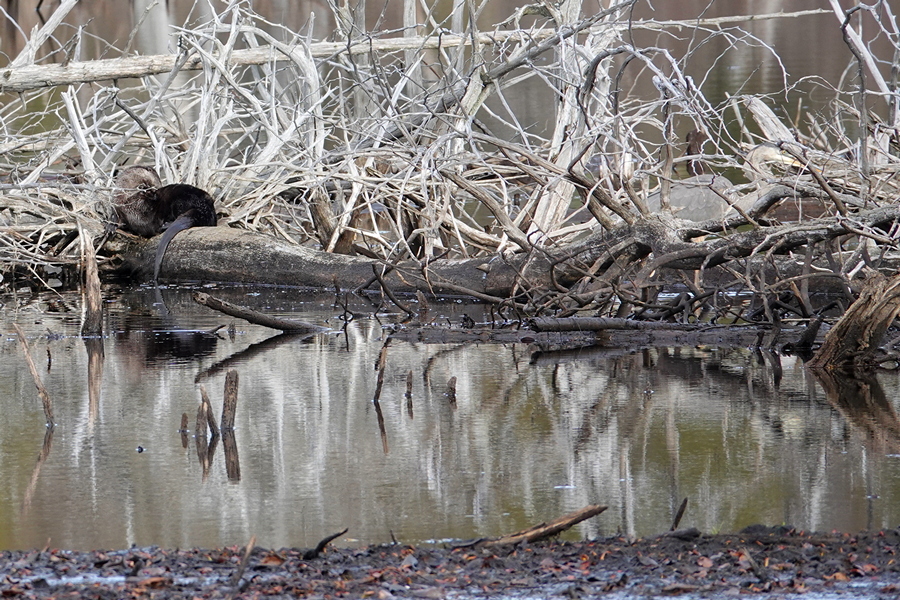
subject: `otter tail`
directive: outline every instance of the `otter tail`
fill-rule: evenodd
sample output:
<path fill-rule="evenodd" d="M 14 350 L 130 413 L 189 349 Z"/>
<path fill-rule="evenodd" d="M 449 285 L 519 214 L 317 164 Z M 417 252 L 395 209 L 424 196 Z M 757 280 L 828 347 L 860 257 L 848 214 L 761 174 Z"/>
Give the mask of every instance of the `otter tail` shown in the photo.
<path fill-rule="evenodd" d="M 170 224 L 161 236 L 156 254 L 154 274 L 154 281 L 158 281 L 162 261 L 169 244 L 178 233 L 193 226 L 195 218 L 193 209 L 182 214 L 174 221 Z"/>

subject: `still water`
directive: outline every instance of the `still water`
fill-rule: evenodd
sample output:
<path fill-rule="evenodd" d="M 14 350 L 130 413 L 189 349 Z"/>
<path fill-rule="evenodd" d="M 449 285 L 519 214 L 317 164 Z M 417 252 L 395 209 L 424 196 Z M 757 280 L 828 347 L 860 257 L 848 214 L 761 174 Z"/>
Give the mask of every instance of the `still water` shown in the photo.
<path fill-rule="evenodd" d="M 416 344 L 394 340 L 389 346 L 381 402 L 383 435 L 374 403 L 376 365 L 386 334 L 382 327 L 398 317 L 361 299 L 350 300 L 355 316 L 346 326 L 333 297 L 280 289 L 204 288 L 216 296 L 277 315 L 301 318 L 333 329 L 308 338 L 287 338 L 191 303 L 188 289 L 164 289 L 165 315 L 152 288 L 108 288 L 102 358 L 89 365 L 87 346 L 79 336 L 78 297 L 53 295 L 1 298 L 4 333 L 0 347 L 0 393 L 4 423 L 0 430 L 0 549 L 55 547 L 85 549 L 157 544 L 168 547 L 243 545 L 254 535 L 263 547 L 311 546 L 326 535 L 349 527 L 340 544 L 389 542 L 423 543 L 504 534 L 596 502 L 611 507 L 567 535 L 575 538 L 622 533 L 646 535 L 665 531 L 684 496 L 690 501 L 682 524 L 709 532 L 732 531 L 755 522 L 819 530 L 893 527 L 899 524 L 900 443 L 896 418 L 897 376 L 885 373 L 855 398 L 831 398 L 794 358 L 763 356 L 742 348 L 585 349 L 579 354 L 533 361 L 527 344 Z M 238 473 L 228 472 L 221 442 L 204 470 L 193 433 L 201 383 L 208 390 L 219 417 L 226 370 L 237 370 L 240 382 L 235 436 Z M 11 323 L 24 329 L 41 376 L 54 402 L 56 429 L 45 439 L 44 413 Z M 483 308 L 449 301 L 431 305 L 431 320 L 458 325 L 464 313 L 480 322 Z M 455 406 L 446 395 L 448 379 L 457 377 Z M 191 435 L 179 434 L 182 413 L 190 414 Z M 203 333 L 234 322 L 234 332 Z M 412 395 L 405 398 L 408 372 L 412 371 Z"/>

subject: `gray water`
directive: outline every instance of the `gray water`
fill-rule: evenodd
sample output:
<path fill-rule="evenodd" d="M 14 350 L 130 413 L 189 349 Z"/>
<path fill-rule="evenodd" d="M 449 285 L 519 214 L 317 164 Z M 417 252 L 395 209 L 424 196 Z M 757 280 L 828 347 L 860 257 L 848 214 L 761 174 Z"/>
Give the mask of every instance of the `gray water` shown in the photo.
<path fill-rule="evenodd" d="M 826 393 L 797 360 L 736 348 L 595 349 L 534 361 L 527 345 L 391 343 L 380 405 L 384 434 L 373 401 L 377 361 L 385 335 L 380 325 L 398 319 L 357 299 L 358 316 L 342 330 L 341 312 L 330 296 L 306 296 L 292 290 L 207 289 L 240 304 L 329 326 L 332 332 L 306 338 L 274 339 L 271 331 L 235 320 L 235 335 L 202 333 L 234 321 L 192 303 L 186 291 L 164 290 L 169 315 L 164 315 L 150 289 L 106 289 L 106 336 L 91 366 L 87 352 L 100 346 L 79 339 L 81 299 L 70 295 L 0 297 L 4 336 L 0 345 L 0 549 L 52 546 L 76 549 L 119 548 L 131 545 L 210 546 L 245 544 L 253 534 L 265 546 L 311 546 L 324 536 L 349 527 L 338 543 L 434 542 L 507 533 L 596 502 L 610 509 L 566 535 L 577 538 L 616 533 L 648 535 L 667 530 L 682 498 L 690 498 L 683 524 L 708 532 L 732 531 L 753 523 L 851 531 L 900 525 L 896 497 L 900 454 L 897 375 L 888 372 L 844 394 Z M 763 45 L 726 48 L 690 31 L 639 39 L 689 57 L 683 65 L 715 103 L 729 94 L 769 93 L 804 80 L 795 96 L 774 95 L 771 104 L 816 111 L 832 96 L 827 87 L 840 85 L 850 57 L 833 16 L 742 23 Z M 223 443 L 217 444 L 208 470 L 200 463 L 194 437 L 178 433 L 182 413 L 189 413 L 192 430 L 202 382 L 220 414 L 225 373 L 230 367 L 240 376 L 235 452 L 241 475 L 227 473 Z M 75 9 L 67 22 L 87 26 L 83 58 L 108 54 L 107 42 L 122 48 L 144 4 L 98 0 Z M 688 2 L 641 4 L 636 18 L 680 18 L 822 7 L 818 0 Z M 260 3 L 256 7 L 265 17 L 300 32 L 316 8 L 314 39 L 325 39 L 334 28 L 317 3 Z M 46 437 L 42 408 L 11 323 L 22 326 L 55 409 L 55 430 Z M 554 97 L 541 90 L 508 98 L 523 124 L 542 122 Z M 463 314 L 485 321 L 481 307 L 448 302 L 432 307 L 432 318 L 457 324 Z M 146 54 L 175 46 L 166 22 L 135 44 Z M 9 29 L 0 47 L 8 57 L 18 54 L 22 36 Z M 505 20 L 515 3 L 492 2 L 487 22 Z M 173 2 L 173 24 L 183 23 L 193 2 Z M 36 13 L 23 8 L 17 16 L 23 32 L 38 24 Z M 445 393 L 448 378 L 457 377 L 457 404 L 452 407 Z M 407 372 L 413 371 L 411 409 L 405 397 Z"/>
<path fill-rule="evenodd" d="M 350 303 L 357 316 L 346 325 L 333 297 L 280 289 L 205 288 L 206 292 L 274 314 L 324 324 L 333 330 L 306 338 L 287 338 L 192 303 L 187 289 L 162 290 L 169 313 L 165 316 L 151 288 L 105 289 L 106 313 L 102 358 L 89 368 L 88 346 L 79 336 L 78 297 L 51 295 L 1 298 L 5 336 L 0 344 L 0 395 L 4 425 L 0 430 L 0 549 L 55 547 L 83 549 L 154 545 L 177 547 L 245 544 L 253 534 L 260 545 L 309 547 L 328 534 L 350 528 L 339 543 L 348 545 L 391 541 L 425 543 L 503 534 L 599 502 L 610 509 L 566 535 L 574 539 L 617 533 L 648 535 L 667 530 L 682 498 L 690 498 L 683 524 L 709 532 L 736 530 L 752 523 L 789 524 L 807 530 L 857 530 L 900 525 L 897 497 L 900 456 L 896 412 L 897 376 L 888 372 L 854 398 L 829 397 L 795 358 L 766 356 L 741 348 L 589 349 L 534 361 L 526 344 L 390 344 L 381 403 L 383 436 L 375 407 L 376 363 L 386 335 L 381 326 L 399 317 L 358 298 Z M 193 438 L 178 433 L 182 412 L 194 427 L 201 383 L 209 392 L 218 418 L 226 372 L 230 367 L 240 375 L 235 437 L 239 476 L 228 472 L 221 442 L 205 474 Z M 12 326 L 23 327 L 42 379 L 53 400 L 56 426 L 47 447 L 43 409 Z M 482 307 L 447 301 L 431 306 L 431 320 L 458 326 L 463 314 L 483 321 Z M 456 406 L 446 396 L 447 380 L 457 376 Z M 202 333 L 234 323 L 235 335 Z M 405 398 L 407 372 L 413 371 L 411 399 Z"/>

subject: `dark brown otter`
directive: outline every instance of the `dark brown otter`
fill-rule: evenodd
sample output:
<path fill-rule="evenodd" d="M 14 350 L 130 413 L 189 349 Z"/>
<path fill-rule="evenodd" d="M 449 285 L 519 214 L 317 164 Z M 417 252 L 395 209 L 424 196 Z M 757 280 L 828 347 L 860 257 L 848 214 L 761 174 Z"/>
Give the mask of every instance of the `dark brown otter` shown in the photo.
<path fill-rule="evenodd" d="M 202 226 L 215 226 L 217 222 L 213 199 L 205 190 L 186 184 L 174 184 L 163 186 L 155 170 L 144 166 L 133 166 L 122 170 L 116 177 L 116 183 L 119 190 L 115 196 L 114 203 L 120 226 L 127 231 L 145 237 L 151 237 L 163 231 L 155 257 L 154 280 L 158 279 L 161 264 L 169 243 L 180 232 L 191 227 Z"/>

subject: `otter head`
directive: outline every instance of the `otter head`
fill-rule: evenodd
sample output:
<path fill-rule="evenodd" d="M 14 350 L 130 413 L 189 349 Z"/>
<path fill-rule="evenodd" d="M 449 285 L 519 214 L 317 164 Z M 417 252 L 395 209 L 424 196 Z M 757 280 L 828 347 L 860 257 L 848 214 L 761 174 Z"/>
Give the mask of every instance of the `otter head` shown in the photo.
<path fill-rule="evenodd" d="M 113 201 L 120 225 L 125 230 L 140 236 L 150 237 L 159 233 L 163 224 L 158 217 L 156 191 L 162 184 L 158 174 L 155 170 L 147 166 L 135 165 L 120 170 L 115 177 L 115 191 Z"/>

